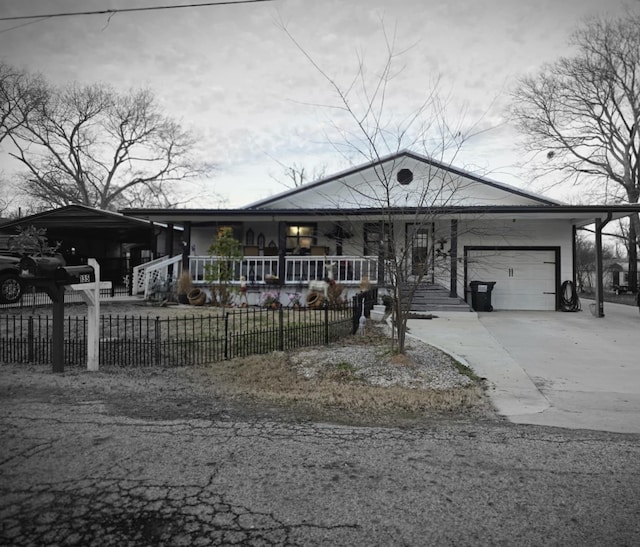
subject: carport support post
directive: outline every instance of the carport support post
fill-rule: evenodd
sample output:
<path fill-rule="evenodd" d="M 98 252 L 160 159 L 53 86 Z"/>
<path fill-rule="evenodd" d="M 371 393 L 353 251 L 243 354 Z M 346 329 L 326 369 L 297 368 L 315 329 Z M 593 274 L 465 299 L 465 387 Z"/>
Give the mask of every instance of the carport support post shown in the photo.
<path fill-rule="evenodd" d="M 605 221 L 597 217 L 595 222 L 596 226 L 595 237 L 596 235 L 596 281 L 595 294 L 596 300 L 595 305 L 594 316 L 600 318 L 604 317 L 603 271 L 603 262 L 602 239 L 602 230 L 607 223 L 611 220 L 611 213 L 609 213 Z"/>

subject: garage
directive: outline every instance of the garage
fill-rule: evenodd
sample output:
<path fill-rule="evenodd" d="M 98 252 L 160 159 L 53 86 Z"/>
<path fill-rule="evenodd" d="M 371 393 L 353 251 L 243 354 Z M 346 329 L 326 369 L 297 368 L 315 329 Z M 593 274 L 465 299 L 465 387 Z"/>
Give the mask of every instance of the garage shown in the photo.
<path fill-rule="evenodd" d="M 559 248 L 475 248 L 469 247 L 465 249 L 466 279 L 466 287 L 472 281 L 496 281 L 491 297 L 493 308 L 497 310 L 557 310 L 557 288 L 559 284 Z"/>

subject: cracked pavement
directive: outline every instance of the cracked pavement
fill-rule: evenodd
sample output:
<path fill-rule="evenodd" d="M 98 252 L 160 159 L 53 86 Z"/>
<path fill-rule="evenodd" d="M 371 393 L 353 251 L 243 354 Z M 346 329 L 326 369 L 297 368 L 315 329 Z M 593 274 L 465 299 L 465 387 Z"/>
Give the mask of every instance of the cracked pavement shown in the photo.
<path fill-rule="evenodd" d="M 283 545 L 640 545 L 640 436 L 510 424 L 497 419 L 475 420 L 459 417 L 415 423 L 408 427 L 354 426 L 296 420 L 294 415 L 275 408 L 256 408 L 189 384 L 194 379 L 181 373 L 141 375 L 141 389 L 128 390 L 117 375 L 70 372 L 60 376 L 34 367 L 3 366 L 0 375 L 0 432 L 0 544 L 15 546 L 68 545 L 116 546 Z"/>

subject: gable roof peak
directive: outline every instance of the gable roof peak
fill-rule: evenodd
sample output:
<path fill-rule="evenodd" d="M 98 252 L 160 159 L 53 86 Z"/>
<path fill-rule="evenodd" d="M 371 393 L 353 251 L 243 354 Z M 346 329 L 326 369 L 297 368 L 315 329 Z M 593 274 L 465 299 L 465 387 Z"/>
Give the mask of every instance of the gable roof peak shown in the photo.
<path fill-rule="evenodd" d="M 564 203 L 518 187 L 475 174 L 471 172 L 407 149 L 403 149 L 383 156 L 378 156 L 372 160 L 359 165 L 353 166 L 334 174 L 284 191 L 251 203 L 242 208 L 247 209 L 258 209 L 272 205 L 276 202 L 289 199 L 301 194 L 304 195 L 314 191 L 320 187 L 377 167 L 383 164 L 407 158 L 465 179 L 489 187 L 544 205 L 564 205 Z"/>

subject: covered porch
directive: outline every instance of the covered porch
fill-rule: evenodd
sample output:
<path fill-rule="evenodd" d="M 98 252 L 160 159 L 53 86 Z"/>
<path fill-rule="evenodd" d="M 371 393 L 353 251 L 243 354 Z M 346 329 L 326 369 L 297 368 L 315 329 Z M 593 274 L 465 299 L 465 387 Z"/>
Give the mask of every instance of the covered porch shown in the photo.
<path fill-rule="evenodd" d="M 392 253 L 405 257 L 406 272 L 421 269 L 426 282 L 448 289 L 450 298 L 469 299 L 470 281 L 497 281 L 493 295 L 495 309 L 559 310 L 562 283 L 566 280 L 575 281 L 575 229 L 586 224 L 596 224 L 597 248 L 601 257 L 601 231 L 607 221 L 635 212 L 638 206 L 578 206 L 546 205 L 493 206 L 482 208 L 445 207 L 432 210 L 403 209 L 393 213 L 376 210 L 231 210 L 201 211 L 187 210 L 144 212 L 147 218 L 183 226 L 183 249 L 180 255 L 166 253 L 165 258 L 138 267 L 134 273 L 134 289 L 137 294 L 146 293 L 155 281 L 174 279 L 185 269 L 189 271 L 196 286 L 212 285 L 206 279 L 207 267 L 224 258 L 205 254 L 220 227 L 231 227 L 242 248 L 243 258 L 232 261 L 232 285 L 239 286 L 244 276 L 249 290 L 255 293 L 271 289 L 305 294 L 309 284 L 329 278 L 355 293 L 364 282 L 381 288 L 388 287 L 390 271 L 384 257 Z M 595 315 L 602 316 L 602 291 L 598 291 Z M 602 279 L 601 259 L 597 271 L 597 279 Z"/>

